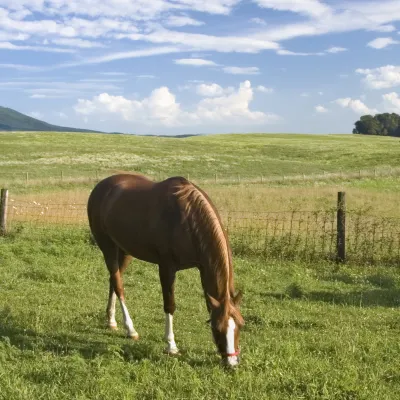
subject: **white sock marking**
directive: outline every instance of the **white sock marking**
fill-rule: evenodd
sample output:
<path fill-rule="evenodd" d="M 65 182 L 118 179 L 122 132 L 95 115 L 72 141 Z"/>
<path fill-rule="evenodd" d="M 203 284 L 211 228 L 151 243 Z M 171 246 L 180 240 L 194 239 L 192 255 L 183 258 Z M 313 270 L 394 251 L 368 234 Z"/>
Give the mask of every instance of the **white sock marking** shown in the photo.
<path fill-rule="evenodd" d="M 124 323 L 127 330 L 127 335 L 130 337 L 136 337 L 139 335 L 138 334 L 134 328 L 132 320 L 130 316 L 127 308 L 124 302 L 125 301 L 120 300 L 120 302 L 123 314 L 124 319 Z"/>
<path fill-rule="evenodd" d="M 116 310 L 116 301 L 117 297 L 115 293 L 114 291 L 110 299 L 109 300 L 109 319 L 108 323 L 110 327 L 117 327 L 117 323 L 115 318 Z"/>
<path fill-rule="evenodd" d="M 178 353 L 178 349 L 175 342 L 173 330 L 173 315 L 169 314 L 165 314 L 166 317 L 165 322 L 165 340 L 167 341 L 168 345 L 166 351 L 171 354 L 175 354 Z"/>

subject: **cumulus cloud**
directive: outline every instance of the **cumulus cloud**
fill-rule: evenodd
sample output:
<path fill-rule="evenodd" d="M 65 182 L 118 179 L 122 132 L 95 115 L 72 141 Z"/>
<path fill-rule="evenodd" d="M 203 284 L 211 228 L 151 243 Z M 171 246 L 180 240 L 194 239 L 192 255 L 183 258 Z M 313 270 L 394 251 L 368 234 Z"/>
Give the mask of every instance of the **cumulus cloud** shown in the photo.
<path fill-rule="evenodd" d="M 325 107 L 321 105 L 317 105 L 315 108 L 315 110 L 319 113 L 326 113 L 328 111 Z"/>
<path fill-rule="evenodd" d="M 382 96 L 384 100 L 385 103 L 385 107 L 388 111 L 393 112 L 400 114 L 400 96 L 395 92 L 390 92 L 392 93 L 385 94 Z"/>
<path fill-rule="evenodd" d="M 367 43 L 367 47 L 368 46 L 375 49 L 381 49 L 385 48 L 390 45 L 395 44 L 399 44 L 400 42 L 390 37 L 380 37 L 382 38 L 377 38 Z"/>
<path fill-rule="evenodd" d="M 371 109 L 367 106 L 360 100 L 358 99 L 344 98 L 340 98 L 336 100 L 333 102 L 344 108 L 348 108 L 355 112 L 356 113 L 361 115 L 364 114 L 375 114 L 379 112 L 375 109 Z"/>
<path fill-rule="evenodd" d="M 262 85 L 260 85 L 256 87 L 255 90 L 259 92 L 266 93 L 273 93 L 274 91 L 274 89 L 272 88 L 266 87 Z"/>
<path fill-rule="evenodd" d="M 232 88 L 224 89 L 220 85 L 213 84 L 206 86 L 202 86 L 202 93 L 207 93 L 207 97 L 201 100 L 196 106 L 194 111 L 187 111 L 182 109 L 175 96 L 166 86 L 153 90 L 149 97 L 139 100 L 126 98 L 122 96 L 114 96 L 104 93 L 94 97 L 90 100 L 80 98 L 74 108 L 77 113 L 86 117 L 93 114 L 101 115 L 112 114 L 119 116 L 128 121 L 134 121 L 145 125 L 156 124 L 167 126 L 192 125 L 207 123 L 215 123 L 236 124 L 253 123 L 257 124 L 275 122 L 279 120 L 279 116 L 259 111 L 252 111 L 249 107 L 253 97 L 253 89 L 249 81 L 244 81 L 236 90 Z"/>
<path fill-rule="evenodd" d="M 356 70 L 356 74 L 365 75 L 363 80 L 367 87 L 374 89 L 385 89 L 394 87 L 400 85 L 400 66 L 387 65 L 385 66 L 372 69 L 362 69 L 360 68 Z"/>
<path fill-rule="evenodd" d="M 203 83 L 196 86 L 196 93 L 204 97 L 214 97 L 221 96 L 227 93 L 230 93 L 234 91 L 233 87 L 224 88 L 219 85 L 215 83 L 207 84 Z"/>

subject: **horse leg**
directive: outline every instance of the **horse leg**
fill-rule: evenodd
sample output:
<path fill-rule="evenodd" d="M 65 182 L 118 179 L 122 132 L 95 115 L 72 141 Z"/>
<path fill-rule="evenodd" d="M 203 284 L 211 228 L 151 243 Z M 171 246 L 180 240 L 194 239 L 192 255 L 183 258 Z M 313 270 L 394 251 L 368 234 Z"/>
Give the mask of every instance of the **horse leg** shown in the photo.
<path fill-rule="evenodd" d="M 119 252 L 121 252 L 120 248 L 115 247 L 115 251 L 111 252 L 110 255 L 105 256 L 106 263 L 110 274 L 110 287 L 112 286 L 118 299 L 119 299 L 123 314 L 125 328 L 127 329 L 127 336 L 135 340 L 138 340 L 139 336 L 135 329 L 131 318 L 129 312 L 125 303 L 125 298 L 122 278 L 120 270 L 119 261 Z M 109 304 L 111 305 L 110 309 L 112 312 L 113 298 L 113 294 L 111 293 Z"/>
<path fill-rule="evenodd" d="M 116 310 L 116 302 L 117 296 L 114 290 L 111 277 L 110 275 L 109 298 L 107 306 L 107 312 L 106 310 L 108 321 L 108 325 L 110 329 L 115 330 L 117 329 L 117 323 L 115 318 Z M 130 262 L 132 258 L 131 256 L 127 255 L 120 249 L 118 252 L 118 261 L 119 269 L 121 276 L 126 269 Z"/>
<path fill-rule="evenodd" d="M 180 353 L 176 345 L 175 340 L 173 329 L 173 315 L 175 311 L 174 287 L 175 277 L 176 272 L 174 268 L 170 268 L 164 265 L 163 266 L 159 265 L 159 273 L 162 289 L 164 306 L 165 318 L 165 339 L 167 343 L 167 347 L 165 350 L 165 352 L 172 355 Z"/>

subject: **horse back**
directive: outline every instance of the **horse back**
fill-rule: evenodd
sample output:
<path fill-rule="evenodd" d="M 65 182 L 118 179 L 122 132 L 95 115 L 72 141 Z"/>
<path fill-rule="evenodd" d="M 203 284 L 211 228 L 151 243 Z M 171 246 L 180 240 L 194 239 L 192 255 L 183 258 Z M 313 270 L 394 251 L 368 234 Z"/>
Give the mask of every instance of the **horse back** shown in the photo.
<path fill-rule="evenodd" d="M 93 235 L 101 248 L 100 242 L 102 237 L 107 237 L 126 253 L 136 258 L 153 263 L 167 262 L 182 265 L 190 263 L 193 258 L 193 247 L 185 225 L 184 214 L 174 194 L 179 187 L 189 183 L 185 178 L 177 177 L 170 178 L 159 183 L 155 183 L 139 175 L 121 174 L 106 178 L 97 184 L 90 195 L 88 203 L 88 215 L 90 227 Z"/>

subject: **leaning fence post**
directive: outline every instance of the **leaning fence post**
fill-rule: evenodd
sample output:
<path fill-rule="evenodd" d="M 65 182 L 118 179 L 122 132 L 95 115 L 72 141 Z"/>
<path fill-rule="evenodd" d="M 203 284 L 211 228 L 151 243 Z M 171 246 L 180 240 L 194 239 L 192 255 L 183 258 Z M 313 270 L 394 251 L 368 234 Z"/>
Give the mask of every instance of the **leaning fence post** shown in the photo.
<path fill-rule="evenodd" d="M 345 192 L 338 192 L 337 215 L 337 262 L 342 263 L 346 263 L 346 247 L 345 249 L 346 243 L 346 199 Z"/>
<path fill-rule="evenodd" d="M 6 234 L 7 226 L 7 212 L 8 206 L 7 208 L 8 202 L 8 190 L 6 189 L 1 189 L 0 202 L 0 235 L 4 235 Z"/>

